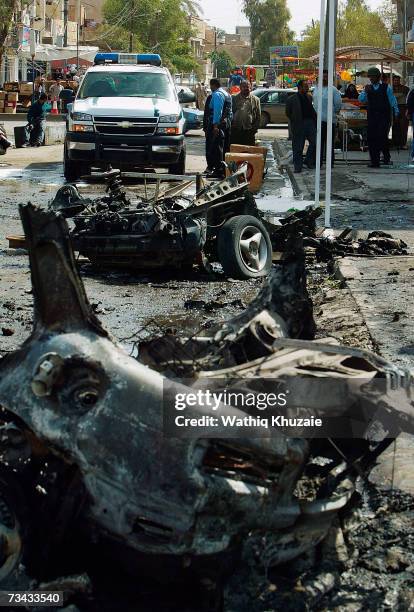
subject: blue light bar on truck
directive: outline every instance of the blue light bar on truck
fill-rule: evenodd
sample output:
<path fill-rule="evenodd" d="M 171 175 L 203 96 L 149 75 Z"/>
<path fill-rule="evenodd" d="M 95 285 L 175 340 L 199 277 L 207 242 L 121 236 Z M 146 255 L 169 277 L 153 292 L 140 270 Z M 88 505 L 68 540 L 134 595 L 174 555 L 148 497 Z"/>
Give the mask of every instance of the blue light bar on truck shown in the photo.
<path fill-rule="evenodd" d="M 162 64 L 161 58 L 159 54 L 150 54 L 114 53 L 99 53 L 95 56 L 94 63 L 96 65 L 123 64 L 134 65 L 144 64 L 146 65 L 161 66 Z"/>

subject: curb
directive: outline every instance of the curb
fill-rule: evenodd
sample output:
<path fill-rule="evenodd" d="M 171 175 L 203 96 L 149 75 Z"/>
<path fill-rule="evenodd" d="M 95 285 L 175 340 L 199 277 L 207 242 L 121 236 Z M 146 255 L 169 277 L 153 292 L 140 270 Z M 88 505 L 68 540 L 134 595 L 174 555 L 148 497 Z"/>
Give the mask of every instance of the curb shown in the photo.
<path fill-rule="evenodd" d="M 301 196 L 304 194 L 304 190 L 302 188 L 299 184 L 297 179 L 289 165 L 285 166 L 282 167 L 287 173 L 292 186 L 293 190 L 295 196 Z M 279 140 L 276 138 L 273 142 L 273 146 L 276 158 L 279 164 L 281 158 L 284 157 L 285 153 L 283 150 Z"/>
<path fill-rule="evenodd" d="M 22 122 L 26 121 L 27 117 L 27 113 L 16 113 L 12 114 L 6 113 L 0 113 L 0 122 L 8 122 L 6 121 L 15 122 L 22 121 Z M 47 115 L 47 120 L 51 122 L 53 121 L 60 122 L 65 122 L 67 115 L 63 114 L 53 115 L 49 113 Z"/>

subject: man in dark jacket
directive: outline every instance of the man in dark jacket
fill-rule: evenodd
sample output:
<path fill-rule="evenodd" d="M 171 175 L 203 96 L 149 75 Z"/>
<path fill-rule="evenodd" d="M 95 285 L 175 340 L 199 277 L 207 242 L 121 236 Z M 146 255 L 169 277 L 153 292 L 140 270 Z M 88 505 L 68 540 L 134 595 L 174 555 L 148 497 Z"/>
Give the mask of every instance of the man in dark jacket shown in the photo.
<path fill-rule="evenodd" d="M 302 171 L 303 163 L 309 168 L 315 168 L 316 148 L 316 114 L 312 104 L 312 99 L 309 93 L 309 86 L 307 80 L 300 80 L 297 85 L 298 93 L 290 96 L 286 103 L 286 114 L 290 122 L 290 126 L 292 135 L 292 143 L 294 172 L 299 173 Z M 308 147 L 304 162 L 303 161 L 303 151 L 306 139 L 308 142 Z"/>
<path fill-rule="evenodd" d="M 371 81 L 371 85 L 366 85 L 364 90 L 359 96 L 359 101 L 367 104 L 368 132 L 368 145 L 371 162 L 369 168 L 376 168 L 380 167 L 380 156 L 382 151 L 384 165 L 390 165 L 391 161 L 388 138 L 392 120 L 393 113 L 396 118 L 399 114 L 399 110 L 397 101 L 390 86 L 381 80 L 381 73 L 379 69 L 375 67 L 368 68 L 368 77 Z"/>
<path fill-rule="evenodd" d="M 28 128 L 26 131 L 26 142 L 22 145 L 23 147 L 32 146 L 36 146 L 38 147 L 42 145 L 44 140 L 46 123 L 46 105 L 48 98 L 46 94 L 42 93 L 37 101 L 30 106 L 27 114 Z"/>

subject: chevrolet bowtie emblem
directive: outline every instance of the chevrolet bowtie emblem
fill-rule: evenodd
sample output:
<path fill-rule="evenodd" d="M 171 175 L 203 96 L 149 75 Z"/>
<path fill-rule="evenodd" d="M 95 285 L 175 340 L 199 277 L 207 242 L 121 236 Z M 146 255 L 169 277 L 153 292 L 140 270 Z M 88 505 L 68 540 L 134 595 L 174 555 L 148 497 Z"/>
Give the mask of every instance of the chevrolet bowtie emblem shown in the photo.
<path fill-rule="evenodd" d="M 128 128 L 132 127 L 133 124 L 130 122 L 128 121 L 124 121 L 120 123 L 120 127 L 127 129 Z"/>

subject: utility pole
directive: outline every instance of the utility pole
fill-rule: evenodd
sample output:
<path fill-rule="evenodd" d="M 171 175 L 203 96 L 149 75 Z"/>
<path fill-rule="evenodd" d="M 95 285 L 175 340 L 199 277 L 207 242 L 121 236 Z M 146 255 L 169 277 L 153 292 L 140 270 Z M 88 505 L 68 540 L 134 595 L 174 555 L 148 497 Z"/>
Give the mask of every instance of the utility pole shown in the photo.
<path fill-rule="evenodd" d="M 330 12 L 333 3 L 334 17 L 334 48 L 336 53 L 337 24 L 338 4 L 338 0 L 335 0 L 332 4 L 328 0 L 326 10 L 325 24 L 328 26 L 330 18 Z M 329 44 L 329 27 L 326 27 L 325 31 L 324 48 L 324 61 L 323 66 L 324 70 L 328 70 Z"/>
<path fill-rule="evenodd" d="M 80 32 L 81 10 L 81 0 L 78 0 L 77 7 L 77 69 L 79 72 L 79 52 Z"/>
<path fill-rule="evenodd" d="M 135 0 L 131 0 L 130 3 L 130 12 L 131 10 L 130 17 L 130 29 L 129 48 L 129 52 L 132 53 L 133 49 L 133 39 L 134 35 L 133 34 L 134 16 L 135 4 Z"/>
<path fill-rule="evenodd" d="M 215 55 L 214 68 L 213 75 L 216 79 L 217 77 L 217 27 L 214 27 L 214 49 Z"/>
<path fill-rule="evenodd" d="M 64 32 L 64 41 L 63 46 L 66 47 L 68 46 L 68 4 L 69 0 L 64 0 L 63 8 L 63 12 Z"/>

